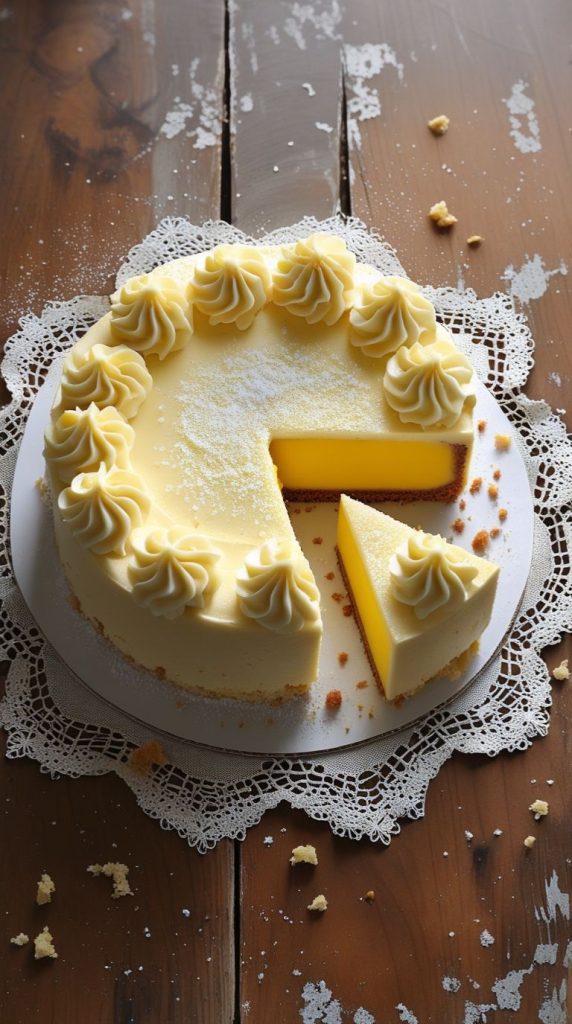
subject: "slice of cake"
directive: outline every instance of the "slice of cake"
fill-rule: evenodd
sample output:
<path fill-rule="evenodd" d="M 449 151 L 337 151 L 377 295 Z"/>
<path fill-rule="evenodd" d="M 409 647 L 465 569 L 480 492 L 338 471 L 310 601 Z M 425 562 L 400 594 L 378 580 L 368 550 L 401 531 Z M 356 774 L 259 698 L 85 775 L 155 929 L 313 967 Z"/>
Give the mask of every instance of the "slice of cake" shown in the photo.
<path fill-rule="evenodd" d="M 414 529 L 342 494 L 338 522 L 337 547 L 372 668 L 387 699 L 391 701 L 411 694 L 436 675 L 443 674 L 453 661 L 470 650 L 487 626 L 492 612 L 499 571 L 497 566 L 436 536 Z"/>

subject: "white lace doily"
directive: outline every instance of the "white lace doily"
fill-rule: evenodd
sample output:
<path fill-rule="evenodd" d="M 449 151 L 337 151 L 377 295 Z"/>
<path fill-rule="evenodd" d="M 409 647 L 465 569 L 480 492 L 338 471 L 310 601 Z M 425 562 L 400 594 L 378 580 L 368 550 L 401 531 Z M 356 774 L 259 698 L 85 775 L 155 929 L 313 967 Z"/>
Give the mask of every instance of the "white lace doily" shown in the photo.
<path fill-rule="evenodd" d="M 388 842 L 399 830 L 400 817 L 421 818 L 429 782 L 454 751 L 495 755 L 503 750 L 525 749 L 536 736 L 547 733 L 551 700 L 549 674 L 538 652 L 572 628 L 572 581 L 569 556 L 572 534 L 572 447 L 563 424 L 546 403 L 530 401 L 521 393 L 533 363 L 533 341 L 525 322 L 504 293 L 480 301 L 471 290 L 427 289 L 442 321 L 454 332 L 462 333 L 476 369 L 511 420 L 533 486 L 536 520 L 535 554 L 522 609 L 501 652 L 475 684 L 447 708 L 433 714 L 418 726 L 359 748 L 310 758 L 266 758 L 226 754 L 161 739 L 171 762 L 145 778 L 128 767 L 130 750 L 149 739 L 149 730 L 114 710 L 78 684 L 38 632 L 12 578 L 9 545 L 9 495 L 19 444 L 30 407 L 51 366 L 108 307 L 107 299 L 86 296 L 50 304 L 40 316 L 23 316 L 20 329 L 6 344 L 3 371 L 12 399 L 0 415 L 0 660 L 10 661 L 5 698 L 0 705 L 0 723 L 8 731 L 8 757 L 32 756 L 51 775 L 96 775 L 115 770 L 133 790 L 142 809 L 204 852 L 224 837 L 243 838 L 247 829 L 283 800 L 330 825 L 335 834 Z M 118 283 L 166 261 L 201 251 L 219 243 L 246 241 L 242 231 L 220 222 L 197 227 L 182 219 L 168 219 L 132 250 L 117 276 Z M 309 219 L 265 237 L 267 243 L 290 241 L 319 229 L 344 235 L 350 250 L 385 273 L 404 273 L 392 249 L 357 221 L 335 218 L 319 223 Z"/>

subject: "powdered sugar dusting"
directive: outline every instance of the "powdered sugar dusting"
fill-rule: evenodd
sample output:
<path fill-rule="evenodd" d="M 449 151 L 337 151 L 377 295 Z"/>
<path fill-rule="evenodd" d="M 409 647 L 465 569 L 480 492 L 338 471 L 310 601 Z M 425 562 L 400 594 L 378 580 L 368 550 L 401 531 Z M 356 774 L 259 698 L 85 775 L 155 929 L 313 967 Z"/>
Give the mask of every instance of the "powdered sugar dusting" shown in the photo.
<path fill-rule="evenodd" d="M 547 943 L 545 944 L 537 944 L 534 955 L 534 962 L 539 965 L 548 964 L 554 965 L 556 963 L 558 951 L 558 943 Z"/>
<path fill-rule="evenodd" d="M 443 989 L 447 992 L 453 993 L 458 992 L 461 986 L 461 983 L 459 979 L 455 977 L 449 977 L 445 976 L 442 980 L 442 985 Z"/>
<path fill-rule="evenodd" d="M 395 1008 L 399 1012 L 400 1021 L 404 1024 L 419 1024 L 418 1019 L 413 1012 L 409 1009 L 402 1003 L 398 1003 Z"/>
<path fill-rule="evenodd" d="M 567 982 L 563 979 L 559 991 L 554 987 L 550 996 L 544 1000 L 539 1010 L 538 1019 L 542 1024 L 567 1024 L 568 1020 L 566 1007 L 567 995 Z"/>
<path fill-rule="evenodd" d="M 189 68 L 191 102 L 184 100 L 179 96 L 175 97 L 171 109 L 166 113 L 160 132 L 168 139 L 172 139 L 184 132 L 189 139 L 194 139 L 193 149 L 203 149 L 216 145 L 221 134 L 220 97 L 219 91 L 214 86 L 206 86 L 201 83 L 199 76 L 200 58 L 195 58 Z"/>
<path fill-rule="evenodd" d="M 539 125 L 535 110 L 535 101 L 524 93 L 528 86 L 522 79 L 513 84 L 510 97 L 502 100 L 507 107 L 509 114 L 510 134 L 517 149 L 524 154 L 534 153 L 542 150 Z"/>
<path fill-rule="evenodd" d="M 343 51 L 344 66 L 349 89 L 347 110 L 348 116 L 348 136 L 351 146 L 361 147 L 361 133 L 359 127 L 360 122 L 379 116 L 381 112 L 381 100 L 377 87 L 369 84 L 373 78 L 377 77 L 385 67 L 393 67 L 397 72 L 399 78 L 403 79 L 403 64 L 398 61 L 395 51 L 386 43 L 367 43 L 360 45 L 344 44 Z"/>
<path fill-rule="evenodd" d="M 338 30 L 343 14 L 340 3 L 336 0 L 316 0 L 313 4 L 293 3 L 290 14 L 286 19 L 284 25 L 284 32 L 292 38 L 300 50 L 306 50 L 308 45 L 315 40 L 338 40 L 342 38 Z"/>
<path fill-rule="evenodd" d="M 493 984 L 492 989 L 496 996 L 497 1000 L 497 1008 L 516 1011 L 520 1008 L 522 997 L 520 991 L 521 986 L 525 976 L 532 973 L 533 967 L 532 965 L 527 969 L 510 971 L 504 978 L 498 980 Z"/>
<path fill-rule="evenodd" d="M 481 932 L 480 939 L 481 946 L 486 947 L 492 946 L 494 944 L 495 940 L 491 933 L 486 929 Z"/>
<path fill-rule="evenodd" d="M 568 275 L 568 267 L 562 260 L 556 268 L 549 270 L 545 267 L 543 258 L 536 253 L 533 257 L 527 258 L 518 271 L 511 263 L 504 271 L 502 279 L 508 283 L 511 296 L 524 305 L 528 304 L 531 300 L 541 298 L 546 292 L 552 277 L 559 274 L 564 276 Z"/>
<path fill-rule="evenodd" d="M 368 1011 L 362 1007 L 358 1008 L 350 1018 L 351 1011 L 346 1010 L 334 996 L 323 980 L 317 983 L 307 982 L 302 989 L 302 995 L 303 1005 L 299 1012 L 302 1024 L 317 1024 L 321 1022 L 325 1024 L 342 1024 L 342 1019 L 346 1020 L 351 1019 L 352 1024 L 376 1024 L 374 1016 Z M 416 1024 L 416 1020 L 412 1020 L 410 1024 Z"/>

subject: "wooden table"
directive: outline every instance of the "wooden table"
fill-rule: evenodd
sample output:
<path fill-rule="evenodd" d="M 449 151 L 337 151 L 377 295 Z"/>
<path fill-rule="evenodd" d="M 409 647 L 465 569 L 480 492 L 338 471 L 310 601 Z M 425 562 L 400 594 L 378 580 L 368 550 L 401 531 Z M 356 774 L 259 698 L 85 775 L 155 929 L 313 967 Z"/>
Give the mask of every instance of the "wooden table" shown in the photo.
<path fill-rule="evenodd" d="M 570 257 L 570 10 L 565 0 L 382 0 L 263 0 L 194 0 L 19 0 L 0 10 L 2 273 L 2 334 L 7 338 L 22 312 L 80 292 L 107 293 L 123 255 L 165 215 L 183 215 L 195 222 L 222 216 L 255 233 L 310 215 L 353 212 L 386 236 L 413 278 L 438 285 L 464 283 L 483 295 L 509 286 L 508 275 L 538 254 L 547 273 L 527 311 L 538 347 L 529 393 L 560 407 L 571 397 L 570 279 L 558 270 Z M 129 790 L 115 777 L 50 780 L 28 759 L 2 762 L 0 774 L 2 820 L 0 1021 L 69 1024 L 295 1023 L 310 1020 L 308 984 L 325 981 L 342 1008 L 315 1019 L 371 1022 L 360 1006 L 379 1024 L 401 1020 L 447 1024 L 485 1019 L 467 1003 L 507 1005 L 490 992 L 494 980 L 530 966 L 537 943 L 548 943 L 546 927 L 533 910 L 546 901 L 545 883 L 556 870 L 561 890 L 570 892 L 570 684 L 555 684 L 550 734 L 523 754 L 495 758 L 454 757 L 431 786 L 423 819 L 406 823 L 389 848 L 334 838 L 329 829 L 281 805 L 239 843 L 223 842 L 208 856 L 199 856 L 139 811 Z M 562 961 L 568 925 L 560 913 L 549 940 L 560 944 L 556 961 L 516 978 L 522 1001 L 519 1013 L 492 1008 L 486 1020 L 532 1022 L 566 974 Z M 36 964 L 29 953 L 9 947 L 8 938 L 22 929 L 33 934 L 47 916 L 32 904 L 40 871 L 49 869 L 59 887 L 49 918 L 61 958 Z M 318 920 L 309 920 L 304 908 L 316 889 L 315 876 L 288 869 L 289 850 L 302 840 L 314 843 L 319 853 L 319 890 L 329 894 L 330 910 Z M 118 902 L 86 875 L 86 865 L 103 857 L 129 863 L 136 897 Z M 450 234 L 436 233 L 427 221 L 427 207 L 443 197 L 460 220 Z M 508 108 L 525 95 L 534 102 L 511 137 Z M 527 807 L 538 794 L 550 800 L 550 817 L 535 826 Z M 452 118 L 448 135 L 436 139 L 424 125 L 442 111 Z M 467 248 L 465 239 L 476 232 L 487 239 L 478 251 Z M 546 653 L 549 667 L 565 656 L 564 646 Z M 442 979 L 459 978 L 459 992 L 445 992 Z M 530 831 L 539 837 L 531 853 L 521 843 Z M 486 928 L 496 940 L 486 948 L 478 937 Z M 370 888 L 378 895 L 371 905 L 361 899 Z"/>

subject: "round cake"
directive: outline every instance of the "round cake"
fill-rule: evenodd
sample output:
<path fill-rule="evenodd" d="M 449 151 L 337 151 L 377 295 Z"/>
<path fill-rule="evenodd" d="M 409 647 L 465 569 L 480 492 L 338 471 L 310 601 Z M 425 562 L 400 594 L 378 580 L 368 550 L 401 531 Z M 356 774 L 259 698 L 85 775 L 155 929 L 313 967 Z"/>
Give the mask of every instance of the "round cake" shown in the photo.
<path fill-rule="evenodd" d="M 81 612 L 129 659 L 188 690 L 212 696 L 273 701 L 307 690 L 317 675 L 322 630 L 319 590 L 288 516 L 287 499 L 337 500 L 342 492 L 363 501 L 452 501 L 465 483 L 473 442 L 474 377 L 470 366 L 419 287 L 404 277 L 388 277 L 356 260 L 339 237 L 315 235 L 281 248 L 229 245 L 174 262 L 126 282 L 111 299 L 110 311 L 79 340 L 66 357 L 46 434 L 45 454 L 57 542 L 64 569 Z"/>

